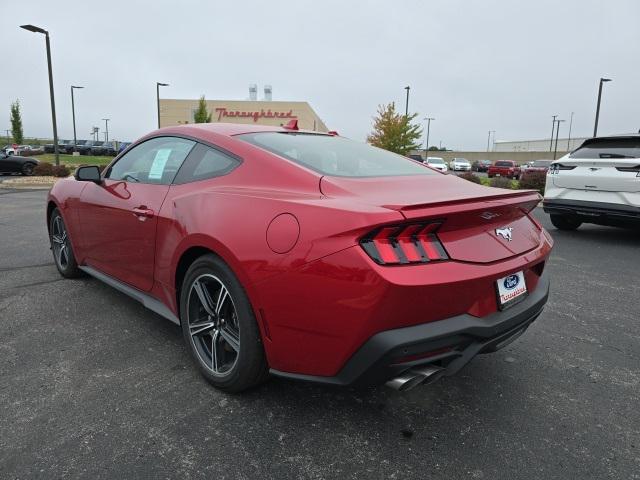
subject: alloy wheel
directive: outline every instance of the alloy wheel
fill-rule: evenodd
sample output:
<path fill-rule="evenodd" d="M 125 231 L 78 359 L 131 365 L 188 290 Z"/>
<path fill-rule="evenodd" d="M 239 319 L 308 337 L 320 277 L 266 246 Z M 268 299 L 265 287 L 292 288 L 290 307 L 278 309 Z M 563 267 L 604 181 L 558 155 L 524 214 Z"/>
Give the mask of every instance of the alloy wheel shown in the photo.
<path fill-rule="evenodd" d="M 240 349 L 240 332 L 237 312 L 232 298 L 227 287 L 219 278 L 211 274 L 202 274 L 195 279 L 190 288 L 187 303 L 187 316 L 190 338 L 200 361 L 211 373 L 217 376 L 224 376 L 230 373 L 237 362 Z"/>
<path fill-rule="evenodd" d="M 65 225 L 60 215 L 55 217 L 53 224 L 51 237 L 55 260 L 61 270 L 66 270 L 69 264 L 69 250 L 70 250 L 68 237 Z"/>

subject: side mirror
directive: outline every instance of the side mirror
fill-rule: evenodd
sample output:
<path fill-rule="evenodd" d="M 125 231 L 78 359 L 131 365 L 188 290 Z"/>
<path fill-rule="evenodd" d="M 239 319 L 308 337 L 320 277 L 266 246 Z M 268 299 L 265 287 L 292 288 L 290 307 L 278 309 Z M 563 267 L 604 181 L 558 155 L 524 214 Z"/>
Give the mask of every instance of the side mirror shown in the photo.
<path fill-rule="evenodd" d="M 77 181 L 88 181 L 100 184 L 101 182 L 100 169 L 96 166 L 83 166 L 77 168 L 74 176 Z"/>

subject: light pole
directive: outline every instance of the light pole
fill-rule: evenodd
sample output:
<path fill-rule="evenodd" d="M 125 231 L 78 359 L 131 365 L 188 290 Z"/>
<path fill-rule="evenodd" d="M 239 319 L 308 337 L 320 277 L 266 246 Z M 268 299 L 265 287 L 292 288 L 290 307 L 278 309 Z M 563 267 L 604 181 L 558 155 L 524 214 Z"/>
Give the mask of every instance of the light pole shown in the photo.
<path fill-rule="evenodd" d="M 610 82 L 611 80 L 612 79 L 604 78 L 600 78 L 599 85 L 597 101 L 597 106 L 595 120 L 593 137 L 597 137 L 597 133 L 599 118 L 601 99 L 603 83 L 606 82 Z"/>
<path fill-rule="evenodd" d="M 554 121 L 557 122 L 556 134 L 555 141 L 554 155 L 553 158 L 555 161 L 557 154 L 557 148 L 559 129 L 560 123 L 566 121 L 564 120 L 559 119 Z"/>
<path fill-rule="evenodd" d="M 553 148 L 553 139 L 555 127 L 556 119 L 558 115 L 553 115 L 552 118 L 553 118 L 552 127 L 552 131 L 550 139 L 550 147 L 549 151 L 551 152 Z"/>
<path fill-rule="evenodd" d="M 405 112 L 405 116 L 408 117 L 408 112 L 409 98 L 410 86 L 406 86 L 405 88 L 406 92 L 406 99 Z"/>
<path fill-rule="evenodd" d="M 159 87 L 163 86 L 168 86 L 170 85 L 166 83 L 156 82 L 157 90 L 157 114 L 158 128 L 160 128 L 160 113 L 159 94 Z"/>
<path fill-rule="evenodd" d="M 567 151 L 571 150 L 570 149 L 570 142 L 571 138 L 572 124 L 574 113 L 575 112 L 571 112 L 569 130 L 567 144 Z"/>
<path fill-rule="evenodd" d="M 72 113 L 73 127 L 74 138 L 73 151 L 76 152 L 76 145 L 77 141 L 76 130 L 75 111 L 74 100 L 74 89 L 82 89 L 85 87 L 79 86 L 71 86 Z"/>
<path fill-rule="evenodd" d="M 58 139 L 55 106 L 54 91 L 52 75 L 52 69 L 49 32 L 39 27 L 32 25 L 21 25 L 20 28 L 36 33 L 41 33 L 45 35 L 48 70 L 50 97 L 52 118 L 53 134 L 53 140 L 55 160 L 56 165 L 60 165 L 59 164 Z"/>
<path fill-rule="evenodd" d="M 104 118 L 101 120 L 105 121 L 105 142 L 108 142 L 108 123 L 110 119 L 108 118 Z"/>
<path fill-rule="evenodd" d="M 490 141 L 491 135 L 493 132 L 494 136 L 494 142 L 495 140 L 495 131 L 490 130 L 488 131 L 487 148 L 487 152 L 491 151 L 490 150 Z"/>
<path fill-rule="evenodd" d="M 426 146 L 425 149 L 425 157 L 428 157 L 429 142 L 430 130 L 430 124 L 432 120 L 436 119 L 432 117 L 425 117 L 424 120 L 428 121 L 427 126 Z"/>

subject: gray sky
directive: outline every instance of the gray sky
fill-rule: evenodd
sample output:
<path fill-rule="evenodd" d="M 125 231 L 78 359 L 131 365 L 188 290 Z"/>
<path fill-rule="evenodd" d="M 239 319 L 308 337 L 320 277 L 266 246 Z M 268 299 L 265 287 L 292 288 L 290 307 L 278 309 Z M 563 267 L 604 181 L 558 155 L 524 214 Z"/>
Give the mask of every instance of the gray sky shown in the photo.
<path fill-rule="evenodd" d="M 567 133 L 570 112 L 574 110 L 573 136 L 589 135 L 593 127 L 598 78 L 606 75 L 615 81 L 605 85 L 599 128 L 600 134 L 636 132 L 640 127 L 640 2 L 636 0 L 499 0 L 277 1 L 242 0 L 226 1 L 58 1 L 2 0 L 0 109 L 5 111 L 0 129 L 9 128 L 9 105 L 16 97 L 22 102 L 25 136 L 52 137 L 44 37 L 18 28 L 19 24 L 32 23 L 50 31 L 60 138 L 72 138 L 70 84 L 86 86 L 75 95 L 79 138 L 87 138 L 92 125 L 104 126 L 100 119 L 110 117 L 110 137 L 130 141 L 156 127 L 155 81 L 172 84 L 160 91 L 168 98 L 247 99 L 249 83 L 273 84 L 274 100 L 304 100 L 309 102 L 329 127 L 355 139 L 365 140 L 378 104 L 393 101 L 404 111 L 404 86 L 411 85 L 410 111 L 437 118 L 432 124 L 430 143 L 452 148 L 485 150 L 488 130 L 497 130 L 496 139 L 528 139 L 549 137 L 553 113 L 568 121 L 561 126 L 561 136 Z"/>

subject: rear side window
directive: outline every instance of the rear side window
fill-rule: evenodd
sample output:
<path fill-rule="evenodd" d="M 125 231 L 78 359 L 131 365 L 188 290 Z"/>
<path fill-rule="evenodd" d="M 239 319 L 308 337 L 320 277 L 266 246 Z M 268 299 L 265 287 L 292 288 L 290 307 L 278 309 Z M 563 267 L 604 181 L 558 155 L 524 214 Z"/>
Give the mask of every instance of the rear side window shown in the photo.
<path fill-rule="evenodd" d="M 640 137 L 633 137 L 629 138 L 607 138 L 588 140 L 581 146 L 570 154 L 570 158 L 587 159 L 612 158 L 640 158 Z"/>
<path fill-rule="evenodd" d="M 192 153 L 182 166 L 173 183 L 180 184 L 192 182 L 217 177 L 228 174 L 240 164 L 240 160 L 216 149 L 207 146 L 202 144 L 197 144 Z"/>
<path fill-rule="evenodd" d="M 194 141 L 176 137 L 156 137 L 135 146 L 127 151 L 110 169 L 105 178 L 136 183 L 157 184 L 168 185 L 173 181 L 183 162 L 196 143 Z"/>
<path fill-rule="evenodd" d="M 416 175 L 438 175 L 440 174 L 422 164 L 413 161 L 407 158 L 367 144 L 354 141 L 341 137 L 321 134 L 278 132 L 262 132 L 236 136 L 240 139 L 325 175 L 349 177 L 366 177 Z"/>

